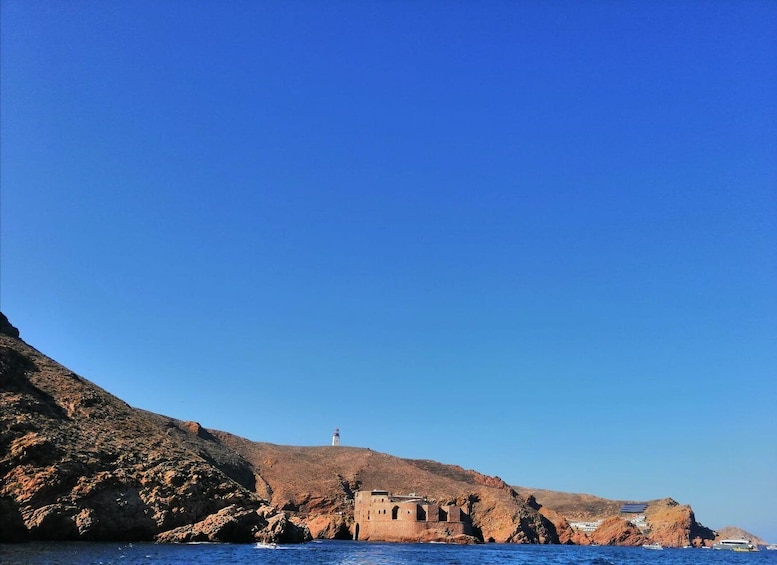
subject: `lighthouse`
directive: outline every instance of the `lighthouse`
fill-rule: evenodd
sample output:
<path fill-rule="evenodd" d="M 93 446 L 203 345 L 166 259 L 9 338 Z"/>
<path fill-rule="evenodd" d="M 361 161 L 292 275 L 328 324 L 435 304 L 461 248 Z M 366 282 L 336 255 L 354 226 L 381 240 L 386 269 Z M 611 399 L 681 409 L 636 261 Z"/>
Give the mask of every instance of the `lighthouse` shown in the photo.
<path fill-rule="evenodd" d="M 335 428 L 332 438 L 332 441 L 331 445 L 334 446 L 339 446 L 340 444 L 340 439 L 339 428 Z"/>

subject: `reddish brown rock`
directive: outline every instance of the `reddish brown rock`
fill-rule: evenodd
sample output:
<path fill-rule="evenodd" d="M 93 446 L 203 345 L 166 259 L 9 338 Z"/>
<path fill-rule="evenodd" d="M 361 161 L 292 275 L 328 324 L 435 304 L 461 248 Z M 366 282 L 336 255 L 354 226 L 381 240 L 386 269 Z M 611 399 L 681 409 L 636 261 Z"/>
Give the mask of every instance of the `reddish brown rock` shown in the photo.
<path fill-rule="evenodd" d="M 668 498 L 647 502 L 647 507 L 644 513 L 647 521 L 643 534 L 648 540 L 658 542 L 667 547 L 675 547 L 711 545 L 715 533 L 697 522 L 690 506 L 682 506 L 673 500 Z M 567 540 L 563 524 L 548 512 L 551 509 L 569 521 L 588 522 L 602 521 L 615 517 L 619 517 L 627 521 L 634 520 L 636 516 L 625 514 L 621 515 L 619 510 L 626 501 L 610 500 L 586 494 L 581 494 L 515 487 L 517 491 L 526 496 L 530 493 L 534 494 L 538 503 L 543 505 L 541 509 L 556 524 L 560 540 Z M 589 535 L 576 531 L 572 543 L 584 545 L 590 542 Z"/>
<path fill-rule="evenodd" d="M 593 532 L 589 536 L 592 542 L 599 545 L 639 546 L 649 541 L 647 537 L 641 533 L 639 529 L 630 522 L 620 517 L 613 517 L 606 520 Z"/>
<path fill-rule="evenodd" d="M 552 523 L 555 528 L 560 544 L 575 545 L 590 545 L 591 541 L 585 533 L 581 531 L 577 531 L 572 528 L 566 518 L 556 511 L 543 507 L 538 510 L 544 516 Z"/>
<path fill-rule="evenodd" d="M 506 503 L 502 489 L 484 489 L 477 493 L 477 503 L 472 506 L 472 521 L 481 532 L 483 541 L 502 543 L 537 543 L 541 544 L 558 543 L 558 539 L 554 527 L 550 521 L 528 505 L 516 503 L 512 504 Z M 515 495 L 515 491 L 508 489 L 511 496 Z M 519 500 L 516 494 L 515 501 Z"/>
<path fill-rule="evenodd" d="M 696 522 L 694 514 L 690 506 L 680 505 L 672 499 L 662 499 L 664 500 L 652 501 L 649 505 L 646 514 L 650 529 L 648 536 L 650 541 L 659 543 L 666 547 L 683 547 L 689 545 L 704 545 L 703 540 L 711 538 L 712 532 Z"/>
<path fill-rule="evenodd" d="M 353 539 L 353 534 L 348 520 L 341 514 L 330 515 L 326 514 L 322 515 L 310 516 L 306 519 L 306 523 L 312 537 L 316 539 L 339 539 L 344 540 L 349 539 Z"/>
<path fill-rule="evenodd" d="M 150 540 L 167 530 L 203 522 L 227 507 L 264 508 L 267 503 L 244 485 L 253 483 L 253 473 L 249 465 L 232 452 L 216 444 L 205 431 L 135 409 L 48 358 L 20 340 L 4 316 L 0 320 L 0 526 L 0 541 L 49 540 Z M 282 538 L 284 522 L 266 523 L 270 537 Z M 218 535 L 224 537 L 229 528 L 225 526 Z"/>
<path fill-rule="evenodd" d="M 306 525 L 299 520 L 293 518 L 286 512 L 272 514 L 267 520 L 267 526 L 258 532 L 255 536 L 258 542 L 269 543 L 301 543 L 311 539 L 310 533 Z"/>
<path fill-rule="evenodd" d="M 306 528 L 291 521 L 285 513 L 268 513 L 258 510 L 234 505 L 225 508 L 196 523 L 169 530 L 157 536 L 157 541 L 170 543 L 215 542 L 245 543 L 258 541 L 264 543 L 301 543 L 311 538 Z"/>

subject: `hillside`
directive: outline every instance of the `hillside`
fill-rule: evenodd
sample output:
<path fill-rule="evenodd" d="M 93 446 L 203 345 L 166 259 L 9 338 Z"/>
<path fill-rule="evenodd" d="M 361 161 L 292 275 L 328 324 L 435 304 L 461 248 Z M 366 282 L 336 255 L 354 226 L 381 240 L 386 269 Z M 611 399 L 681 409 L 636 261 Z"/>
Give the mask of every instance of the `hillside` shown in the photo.
<path fill-rule="evenodd" d="M 533 495 L 538 503 L 561 514 L 570 521 L 589 521 L 617 514 L 624 501 L 611 500 L 587 494 L 570 493 L 525 487 L 514 487 L 523 496 Z"/>
<path fill-rule="evenodd" d="M 402 459 L 363 448 L 347 447 L 294 447 L 252 442 L 223 432 L 211 431 L 223 445 L 231 447 L 253 466 L 258 478 L 257 491 L 277 506 L 296 512 L 306 520 L 314 536 L 331 537 L 351 537 L 348 520 L 342 517 L 352 515 L 350 500 L 356 490 L 384 489 L 396 493 L 414 493 L 427 496 L 431 500 L 441 504 L 455 504 L 471 506 L 473 523 L 481 539 L 502 542 L 541 543 L 558 543 L 555 527 L 531 505 L 502 480 L 458 467 L 425 460 Z"/>
<path fill-rule="evenodd" d="M 509 486 L 499 478 L 432 461 L 405 459 L 357 447 L 296 447 L 254 442 L 228 433 L 136 409 L 40 353 L 20 339 L 17 331 L 0 313 L 0 541 L 49 540 L 267 541 L 294 542 L 314 537 L 348 539 L 352 537 L 354 491 L 380 489 L 399 494 L 417 493 L 440 505 L 453 504 L 467 507 L 476 537 L 482 541 L 521 543 L 637 544 L 648 538 L 669 545 L 708 544 L 715 534 L 697 524 L 690 508 L 668 499 L 651 502 L 646 512 L 650 522 L 649 531 L 639 531 L 618 513 L 621 503 L 591 496 Z M 589 535 L 571 528 L 569 522 L 578 520 L 604 520 L 601 530 Z"/>
<path fill-rule="evenodd" d="M 274 541 L 303 541 L 308 534 L 250 490 L 250 468 L 232 452 L 213 448 L 203 458 L 186 438 L 190 435 L 168 425 L 159 417 L 133 408 L 27 345 L 18 336 L 18 332 L 0 313 L 0 531 L 0 541 L 49 540 L 150 540 L 162 535 L 171 540 Z"/>

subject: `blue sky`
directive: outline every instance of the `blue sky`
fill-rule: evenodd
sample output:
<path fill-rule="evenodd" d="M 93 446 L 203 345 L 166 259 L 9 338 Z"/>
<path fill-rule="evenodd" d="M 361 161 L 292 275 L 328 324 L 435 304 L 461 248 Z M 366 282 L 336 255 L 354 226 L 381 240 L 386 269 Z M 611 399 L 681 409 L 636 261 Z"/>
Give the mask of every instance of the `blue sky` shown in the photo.
<path fill-rule="evenodd" d="M 261 441 L 298 445 L 327 444 L 336 425 L 345 444 L 461 465 L 522 485 L 633 500 L 670 497 L 693 506 L 700 522 L 715 529 L 732 523 L 777 542 L 777 57 L 777 6 L 772 2 L 408 2 L 2 1 L 0 306 L 29 343 L 133 405 Z"/>

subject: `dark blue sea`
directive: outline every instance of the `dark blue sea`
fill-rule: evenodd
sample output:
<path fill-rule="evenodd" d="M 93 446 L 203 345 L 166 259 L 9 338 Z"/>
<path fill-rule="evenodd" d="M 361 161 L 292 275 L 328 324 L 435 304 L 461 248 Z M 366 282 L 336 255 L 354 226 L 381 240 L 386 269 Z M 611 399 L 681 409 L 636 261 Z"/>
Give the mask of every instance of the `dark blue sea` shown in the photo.
<path fill-rule="evenodd" d="M 323 564 L 354 565 L 421 565 L 426 564 L 463 565 L 533 564 L 584 565 L 658 564 L 663 565 L 726 564 L 777 564 L 777 551 L 742 553 L 701 549 L 676 549 L 650 550 L 641 548 L 490 544 L 473 546 L 434 544 L 397 544 L 337 541 L 316 541 L 301 545 L 266 546 L 222 544 L 161 545 L 146 543 L 121 544 L 115 543 L 54 543 L 0 544 L 0 562 L 4 565 L 131 565 L 135 564 L 210 565 L 240 563 L 278 565 Z"/>

